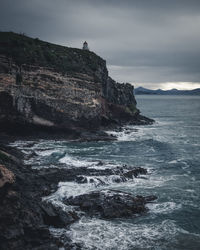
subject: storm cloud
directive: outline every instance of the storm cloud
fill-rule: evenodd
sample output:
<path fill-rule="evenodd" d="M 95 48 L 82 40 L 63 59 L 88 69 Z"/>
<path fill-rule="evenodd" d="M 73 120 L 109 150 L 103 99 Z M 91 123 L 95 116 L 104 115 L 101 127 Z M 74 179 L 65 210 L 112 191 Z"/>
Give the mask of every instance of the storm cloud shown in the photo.
<path fill-rule="evenodd" d="M 189 88 L 200 87 L 200 1 L 190 0 L 166 0 L 168 1 L 154 0 L 82 0 L 0 0 L 0 30 L 7 31 L 23 32 L 32 37 L 38 37 L 43 40 L 72 47 L 82 47 L 82 42 L 86 40 L 88 41 L 90 49 L 105 59 L 106 59 L 110 74 L 114 79 L 123 82 L 130 82 L 137 86 L 141 85 L 146 87 L 153 88 L 161 87 L 166 88 L 168 84 L 173 87 L 173 83 L 179 88 Z"/>

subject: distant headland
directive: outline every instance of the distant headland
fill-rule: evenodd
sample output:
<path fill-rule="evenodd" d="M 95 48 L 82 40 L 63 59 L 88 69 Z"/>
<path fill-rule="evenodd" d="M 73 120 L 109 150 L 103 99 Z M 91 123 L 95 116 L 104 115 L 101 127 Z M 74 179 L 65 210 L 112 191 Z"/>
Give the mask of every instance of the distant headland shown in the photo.
<path fill-rule="evenodd" d="M 191 90 L 180 90 L 176 89 L 164 90 L 161 89 L 153 90 L 141 87 L 138 87 L 137 89 L 136 87 L 134 91 L 135 95 L 200 95 L 200 88 L 195 89 Z"/>

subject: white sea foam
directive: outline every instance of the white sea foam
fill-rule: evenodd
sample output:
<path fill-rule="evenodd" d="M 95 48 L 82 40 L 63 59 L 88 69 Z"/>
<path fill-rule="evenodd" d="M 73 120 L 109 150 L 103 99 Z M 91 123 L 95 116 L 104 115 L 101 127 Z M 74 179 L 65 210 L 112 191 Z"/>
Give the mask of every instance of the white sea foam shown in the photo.
<path fill-rule="evenodd" d="M 168 176 L 150 175 L 146 176 L 145 174 L 144 178 L 140 178 L 141 176 L 138 178 L 134 178 L 133 181 L 134 182 L 128 183 L 128 185 L 130 185 L 130 189 L 132 189 L 134 185 L 137 189 L 144 189 L 142 188 L 149 189 L 161 187 L 165 185 L 166 185 L 166 183 L 170 181 L 175 180 L 176 177 L 174 176 Z M 126 185 L 127 183 L 123 183 L 123 185 Z"/>
<path fill-rule="evenodd" d="M 58 161 L 61 163 L 65 163 L 65 164 L 77 167 L 90 167 L 98 164 L 98 161 L 92 161 L 80 159 L 71 156 L 67 154 Z"/>
<path fill-rule="evenodd" d="M 103 164 L 99 164 L 101 165 L 97 164 L 100 162 L 97 162 L 97 163 L 93 165 L 88 167 L 88 169 L 95 169 L 99 170 L 112 169 L 117 168 L 115 167 L 119 165 L 118 164 L 113 162 L 114 163 L 105 161 L 104 160 Z"/>
<path fill-rule="evenodd" d="M 178 160 L 171 160 L 173 161 L 169 161 L 168 164 L 174 164 L 178 163 Z"/>
<path fill-rule="evenodd" d="M 96 189 L 95 185 L 89 184 L 91 185 L 86 184 L 88 183 L 80 184 L 73 182 L 60 182 L 58 186 L 58 190 L 50 196 L 49 197 L 50 199 L 55 200 L 62 200 L 63 198 L 74 197 L 78 195 L 84 194 L 94 190 L 96 190 Z"/>
<path fill-rule="evenodd" d="M 71 236 L 74 242 L 78 242 L 84 244 L 84 249 L 96 249 L 100 250 L 104 249 L 108 250 L 115 249 L 121 250 L 134 249 L 136 248 L 141 249 L 167 249 L 167 244 L 177 235 L 181 233 L 184 234 L 188 234 L 188 232 L 178 227 L 173 221 L 169 220 L 165 220 L 160 223 L 158 221 L 156 224 L 152 223 L 148 224 L 142 223 L 133 223 L 121 221 L 108 221 L 97 219 L 83 218 L 78 222 L 73 224 L 70 228 L 71 232 Z"/>
<path fill-rule="evenodd" d="M 195 193 L 195 190 L 191 189 L 187 189 L 184 191 L 191 193 Z"/>
<path fill-rule="evenodd" d="M 82 184 L 74 182 L 60 182 L 58 186 L 58 190 L 53 194 L 51 195 L 51 199 L 60 200 L 67 197 L 73 196 L 73 197 L 78 195 L 87 193 L 96 190 L 102 190 L 107 189 L 120 190 L 132 193 L 134 195 L 139 194 L 143 194 L 145 187 L 145 190 L 152 189 L 152 188 L 159 187 L 165 184 L 165 182 L 170 180 L 170 178 L 169 177 L 163 178 L 157 178 L 155 177 L 151 178 L 151 176 L 140 176 L 145 178 L 146 179 L 140 178 L 135 178 L 128 180 L 125 182 L 116 182 L 116 180 L 120 178 L 119 176 L 112 174 L 114 175 L 106 176 L 85 176 L 86 180 L 87 178 L 87 183 L 82 183 Z M 164 204 L 163 211 L 169 209 L 169 210 L 173 208 L 173 203 L 168 203 Z M 162 204 L 159 208 L 159 204 L 157 207 L 155 205 L 155 210 L 162 209 Z"/>
<path fill-rule="evenodd" d="M 112 174 L 114 175 L 102 176 L 83 176 L 82 174 L 82 177 L 86 179 L 88 184 L 91 185 L 96 186 L 94 187 L 111 185 L 118 183 L 125 182 L 125 181 L 127 182 L 131 182 L 133 180 L 131 179 L 126 179 L 125 177 L 118 175 Z"/>
<path fill-rule="evenodd" d="M 38 150 L 36 150 L 35 153 L 40 156 L 49 156 L 53 154 L 54 153 L 62 153 L 62 149 L 60 152 L 60 149 L 50 149 L 46 150 L 42 150 L 44 151 Z"/>
<path fill-rule="evenodd" d="M 116 136 L 118 141 L 136 141 L 140 142 L 152 139 L 155 141 L 166 143 L 172 143 L 172 142 L 177 140 L 177 131 L 172 129 L 170 130 L 166 130 L 165 127 L 171 126 L 175 123 L 173 122 L 164 122 L 158 119 L 157 119 L 155 123 L 151 125 L 147 126 L 129 126 L 124 126 L 121 131 L 106 131 L 109 135 L 113 135 Z"/>
<path fill-rule="evenodd" d="M 167 214 L 174 211 L 175 210 L 183 208 L 181 204 L 177 204 L 174 202 L 164 202 L 162 203 L 150 203 L 146 205 L 150 210 L 151 213 L 162 214 Z"/>
<path fill-rule="evenodd" d="M 23 148 L 24 147 L 32 143 L 33 143 L 34 145 L 35 141 L 23 141 L 19 140 L 14 142 L 13 142 L 9 144 L 11 147 Z"/>
<path fill-rule="evenodd" d="M 122 131 L 106 131 L 107 134 L 112 135 L 116 137 L 117 137 L 118 141 L 137 141 L 142 139 L 140 138 L 150 139 L 152 138 L 151 133 L 149 133 L 147 133 L 147 131 L 145 127 L 141 126 L 140 127 L 136 126 L 126 126 L 122 128 Z M 148 127 L 149 129 L 148 132 L 149 132 L 149 130 L 151 130 L 155 129 L 153 127 Z"/>
<path fill-rule="evenodd" d="M 62 201 L 63 198 L 75 197 L 76 196 L 97 190 L 103 190 L 109 186 L 109 188 L 113 188 L 117 189 L 118 186 L 119 188 L 119 183 L 117 183 L 113 182 L 113 178 L 115 178 L 117 177 L 113 175 L 109 177 L 87 177 L 89 182 L 80 184 L 75 182 L 61 182 L 58 184 L 58 188 L 56 192 L 49 196 L 48 195 L 49 199 L 54 200 L 58 200 Z M 91 179 L 95 180 L 93 181 L 95 182 L 90 182 Z M 103 186 L 103 181 L 106 184 L 104 185 Z"/>
<path fill-rule="evenodd" d="M 82 183 L 82 184 L 74 182 L 60 182 L 58 186 L 58 188 L 56 192 L 49 196 L 51 200 L 60 200 L 60 201 L 64 198 L 70 197 L 72 196 L 73 197 L 93 191 L 98 190 L 102 190 L 109 187 L 110 189 L 114 189 L 119 190 L 125 188 L 129 188 L 127 189 L 133 188 L 133 184 L 135 187 L 140 182 L 144 183 L 144 179 L 137 179 L 129 180 L 125 182 L 121 183 L 116 183 L 116 179 L 119 179 L 119 176 L 115 175 L 111 175 L 109 176 L 85 176 L 86 180 L 87 178 L 87 183 Z M 141 186 L 143 186 L 142 183 Z"/>

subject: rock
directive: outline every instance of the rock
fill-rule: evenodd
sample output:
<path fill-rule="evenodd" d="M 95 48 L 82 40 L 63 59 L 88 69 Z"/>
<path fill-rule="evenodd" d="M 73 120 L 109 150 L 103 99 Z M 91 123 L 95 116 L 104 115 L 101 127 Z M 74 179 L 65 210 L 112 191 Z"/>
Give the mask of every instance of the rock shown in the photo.
<path fill-rule="evenodd" d="M 76 176 L 75 181 L 78 183 L 87 183 L 88 181 L 86 177 L 84 176 Z"/>
<path fill-rule="evenodd" d="M 0 150 L 0 159 L 5 160 L 7 160 L 15 162 L 19 164 L 20 162 L 21 161 L 14 156 L 2 150 Z"/>
<path fill-rule="evenodd" d="M 79 206 L 81 210 L 82 210 L 87 214 L 91 216 L 99 216 L 102 218 L 114 218 L 129 217 L 134 215 L 143 213 L 147 211 L 145 204 L 150 201 L 157 198 L 154 196 L 146 198 L 142 196 L 137 196 L 135 197 L 128 193 L 111 190 L 103 190 L 101 191 L 96 191 L 74 197 L 69 198 L 64 200 L 64 203 L 67 205 Z"/>
<path fill-rule="evenodd" d="M 86 183 L 91 183 L 89 184 L 93 183 L 96 187 L 103 185 L 104 185 L 108 184 L 99 177 L 95 177 L 91 176 L 93 177 L 85 176 L 77 176 L 75 179 L 76 182 L 81 184 Z"/>
<path fill-rule="evenodd" d="M 0 188 L 4 187 L 6 185 L 13 184 L 15 180 L 15 178 L 14 173 L 7 169 L 5 166 L 1 165 L 0 166 Z"/>
<path fill-rule="evenodd" d="M 18 250 L 25 249 L 29 250 L 34 249 L 48 249 L 57 250 L 63 245 L 59 240 L 55 240 L 53 236 L 49 232 L 48 226 L 44 224 L 43 211 L 40 206 L 41 203 L 42 189 L 46 187 L 50 188 L 50 182 L 48 186 L 47 181 L 36 174 L 36 172 L 27 167 L 22 164 L 17 163 L 21 161 L 14 161 L 9 158 L 11 157 L 5 158 L 0 157 L 0 181 L 1 185 L 0 190 L 0 246 L 1 250 L 14 249 Z M 19 154 L 16 151 L 15 157 Z M 13 152 L 15 150 L 9 150 Z"/>
<path fill-rule="evenodd" d="M 53 204 L 49 201 L 43 201 L 42 205 L 43 213 L 44 211 L 43 215 L 44 223 L 48 225 L 56 227 L 61 227 L 59 228 L 65 227 L 79 219 L 79 217 L 73 208 L 60 206 L 57 204 Z"/>
<path fill-rule="evenodd" d="M 145 175 L 146 173 L 147 175 L 147 170 L 143 168 L 140 167 L 136 168 L 129 167 L 126 165 L 122 166 L 124 167 L 116 167 L 118 168 L 112 170 L 110 169 L 105 169 L 100 171 L 96 170 L 94 173 L 90 170 L 92 169 L 84 169 L 83 172 L 84 173 L 88 174 L 88 176 L 82 175 L 77 175 L 74 180 L 76 182 L 81 184 L 86 183 L 94 183 L 94 184 L 96 187 L 102 185 L 108 185 L 109 182 L 119 183 L 121 182 L 125 182 L 129 180 L 137 177 L 141 174 Z M 101 164 L 100 166 L 103 165 L 103 162 L 100 163 Z M 98 164 L 95 166 L 99 166 L 99 163 Z M 75 169 L 74 172 L 75 174 Z"/>
<path fill-rule="evenodd" d="M 103 166 L 105 164 L 101 161 L 97 161 L 99 162 L 95 165 L 98 166 Z"/>
<path fill-rule="evenodd" d="M 61 231 L 60 231 L 55 234 L 55 238 L 57 238 L 59 242 L 59 240 L 61 240 L 63 244 L 63 247 L 60 247 L 59 250 L 83 250 L 84 248 L 83 244 L 81 243 L 72 242 L 72 240 L 71 240 L 69 235 L 67 234 L 65 230 Z M 41 250 L 43 250 L 42 248 Z"/>
<path fill-rule="evenodd" d="M 147 203 L 153 201 L 157 199 L 157 197 L 153 195 L 144 197 L 145 199 L 146 204 Z"/>
<path fill-rule="evenodd" d="M 123 176 L 129 179 L 132 179 L 134 177 L 138 177 L 139 173 L 140 174 L 146 175 L 147 174 L 147 170 L 143 168 L 139 167 L 138 168 L 134 168 L 134 169 L 127 171 L 129 172 L 125 172 L 124 171 Z"/>
<path fill-rule="evenodd" d="M 109 135 L 106 133 L 102 131 L 97 131 L 93 132 L 87 131 L 88 132 L 83 131 L 85 132 L 81 132 L 79 141 L 89 141 L 87 142 L 92 141 L 111 141 L 116 140 L 116 137 L 114 136 Z"/>
<path fill-rule="evenodd" d="M 0 241 L 2 250 L 13 249 L 19 250 L 23 249 L 32 250 L 46 249 L 53 250 L 64 248 L 69 249 L 81 249 L 81 245 L 72 242 L 66 237 L 63 243 L 62 237 L 55 238 L 49 231 L 49 226 L 68 228 L 70 224 L 78 220 L 82 213 L 91 216 L 97 216 L 104 219 L 111 218 L 121 218 L 133 216 L 136 214 L 141 214 L 147 211 L 145 204 L 156 199 L 156 196 L 134 196 L 128 193 L 111 190 L 103 190 L 64 199 L 65 204 L 47 199 L 43 200 L 40 198 L 44 196 L 56 191 L 59 181 L 72 181 L 76 180 L 80 183 L 84 183 L 86 179 L 90 182 L 94 182 L 94 185 L 105 185 L 104 178 L 114 178 L 113 181 L 125 181 L 130 178 L 146 173 L 146 170 L 141 168 L 135 168 L 125 165 L 123 167 L 119 166 L 114 169 L 101 169 L 82 167 L 78 168 L 70 167 L 68 168 L 64 165 L 58 165 L 57 168 L 51 168 L 39 170 L 34 170 L 29 167 L 23 165 L 21 161 L 13 161 L 12 155 L 21 159 L 23 155 L 17 150 L 0 145 L 0 148 L 10 157 L 0 157 L 0 182 L 3 186 L 0 189 Z M 101 162 L 100 166 L 105 163 Z"/>

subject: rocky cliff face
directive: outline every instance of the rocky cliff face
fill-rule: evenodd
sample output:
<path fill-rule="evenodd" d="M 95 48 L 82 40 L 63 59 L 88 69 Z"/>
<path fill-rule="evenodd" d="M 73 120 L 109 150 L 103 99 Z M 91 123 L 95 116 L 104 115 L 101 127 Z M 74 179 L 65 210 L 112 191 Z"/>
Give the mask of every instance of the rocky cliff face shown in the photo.
<path fill-rule="evenodd" d="M 12 33 L 5 33 L 1 32 L 0 37 L 0 121 L 1 129 L 13 128 L 13 124 L 18 128 L 28 129 L 36 126 L 41 128 L 61 130 L 97 130 L 103 126 L 118 125 L 129 122 L 132 123 L 147 123 L 151 121 L 140 116 L 133 93 L 133 86 L 129 84 L 120 84 L 111 79 L 108 75 L 105 61 L 92 52 L 69 48 L 52 44 Z"/>

